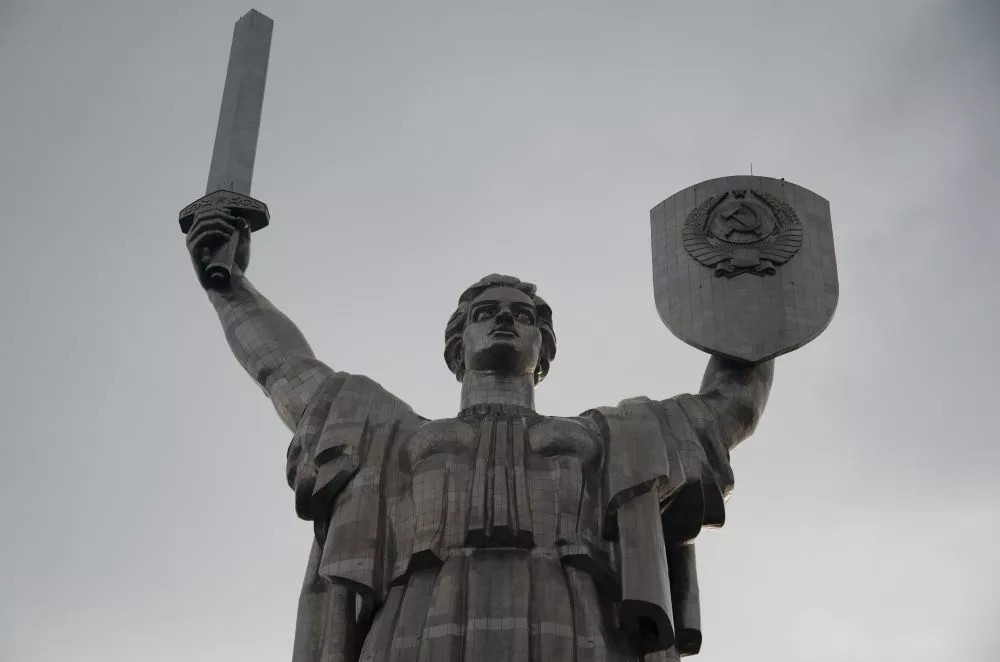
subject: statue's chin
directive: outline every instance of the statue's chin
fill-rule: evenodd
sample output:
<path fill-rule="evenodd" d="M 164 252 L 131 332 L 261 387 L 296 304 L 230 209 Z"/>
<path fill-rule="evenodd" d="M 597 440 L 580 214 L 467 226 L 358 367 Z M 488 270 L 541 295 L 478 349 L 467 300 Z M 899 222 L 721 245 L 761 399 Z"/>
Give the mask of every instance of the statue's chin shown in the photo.
<path fill-rule="evenodd" d="M 478 372 L 488 372 L 511 375 L 523 373 L 520 369 L 521 365 L 526 362 L 525 357 L 518 346 L 516 339 L 498 339 L 476 354 L 470 362 L 471 370 Z"/>

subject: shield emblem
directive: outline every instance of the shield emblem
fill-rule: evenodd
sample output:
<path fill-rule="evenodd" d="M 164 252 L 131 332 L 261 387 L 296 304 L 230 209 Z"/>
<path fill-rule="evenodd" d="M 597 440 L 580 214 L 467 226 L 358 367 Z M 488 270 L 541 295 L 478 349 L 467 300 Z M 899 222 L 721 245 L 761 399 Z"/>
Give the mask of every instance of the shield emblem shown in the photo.
<path fill-rule="evenodd" d="M 683 341 L 706 352 L 755 363 L 795 350 L 814 339 L 829 325 L 837 305 L 839 289 L 830 214 L 829 201 L 804 188 L 783 180 L 753 176 L 734 176 L 705 181 L 678 192 L 651 210 L 651 223 L 654 293 L 659 315 L 671 332 Z"/>

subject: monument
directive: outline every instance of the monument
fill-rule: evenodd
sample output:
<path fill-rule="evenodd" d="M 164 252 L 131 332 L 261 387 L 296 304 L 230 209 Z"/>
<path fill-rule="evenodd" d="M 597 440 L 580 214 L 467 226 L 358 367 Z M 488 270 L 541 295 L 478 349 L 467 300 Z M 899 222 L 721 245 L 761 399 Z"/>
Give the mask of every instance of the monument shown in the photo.
<path fill-rule="evenodd" d="M 651 210 L 655 297 L 662 319 L 679 338 L 712 354 L 699 392 L 661 399 L 640 398 L 588 409 L 576 417 L 548 417 L 534 408 L 534 390 L 550 371 L 557 350 L 553 311 L 533 285 L 510 276 L 490 274 L 464 290 L 444 328 L 444 361 L 463 387 L 455 416 L 439 420 L 424 419 L 395 394 L 365 376 L 341 372 L 316 358 L 299 329 L 246 279 L 251 231 L 261 225 L 261 205 L 225 202 L 249 191 L 249 170 L 244 180 L 209 181 L 226 192 L 181 213 L 194 270 L 217 313 L 236 359 L 263 389 L 293 436 L 286 455 L 286 473 L 298 516 L 313 523 L 313 538 L 296 620 L 293 662 L 506 662 L 512 660 L 595 662 L 665 662 L 699 652 L 702 638 L 693 540 L 704 526 L 722 526 L 733 479 L 729 452 L 752 433 L 766 405 L 775 357 L 811 341 L 829 322 L 836 304 L 837 284 L 828 203 L 798 186 L 765 178 L 723 178 L 687 188 Z M 245 148 L 252 131 L 223 139 Z"/>

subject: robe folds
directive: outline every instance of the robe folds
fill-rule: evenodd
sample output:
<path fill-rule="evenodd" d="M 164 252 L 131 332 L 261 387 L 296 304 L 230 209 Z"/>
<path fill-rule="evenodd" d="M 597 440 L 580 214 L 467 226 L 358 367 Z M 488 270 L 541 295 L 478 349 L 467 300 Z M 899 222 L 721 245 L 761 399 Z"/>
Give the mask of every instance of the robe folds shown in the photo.
<path fill-rule="evenodd" d="M 719 418 L 700 396 L 684 395 L 664 401 L 636 398 L 571 417 L 545 417 L 527 409 L 495 405 L 470 408 L 453 419 L 428 421 L 366 377 L 335 373 L 303 414 L 288 452 L 287 474 L 299 516 L 313 522 L 315 535 L 299 604 L 293 662 L 453 662 L 491 660 L 564 660 L 578 662 L 665 662 L 699 651 L 701 640 L 693 539 L 704 526 L 721 526 L 733 478 Z"/>

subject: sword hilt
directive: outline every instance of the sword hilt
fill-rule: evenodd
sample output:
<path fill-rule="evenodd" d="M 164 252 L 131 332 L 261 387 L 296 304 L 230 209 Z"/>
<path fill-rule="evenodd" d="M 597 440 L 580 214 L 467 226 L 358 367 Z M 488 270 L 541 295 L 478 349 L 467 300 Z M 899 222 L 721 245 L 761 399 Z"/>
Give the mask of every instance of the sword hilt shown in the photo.
<path fill-rule="evenodd" d="M 185 234 L 189 231 L 197 215 L 212 210 L 223 210 L 229 214 L 244 219 L 252 233 L 269 225 L 269 212 L 266 204 L 249 196 L 225 190 L 217 190 L 186 206 L 179 214 L 179 223 L 181 231 Z M 229 284 L 238 246 L 238 239 L 235 235 L 225 244 L 214 251 L 208 251 L 200 258 L 204 269 L 205 282 L 209 287 L 220 288 Z"/>
<path fill-rule="evenodd" d="M 206 247 L 200 257 L 200 262 L 203 268 L 203 276 L 208 286 L 217 289 L 226 288 L 230 281 L 239 239 L 238 235 L 234 234 L 225 244 L 214 251 Z"/>

